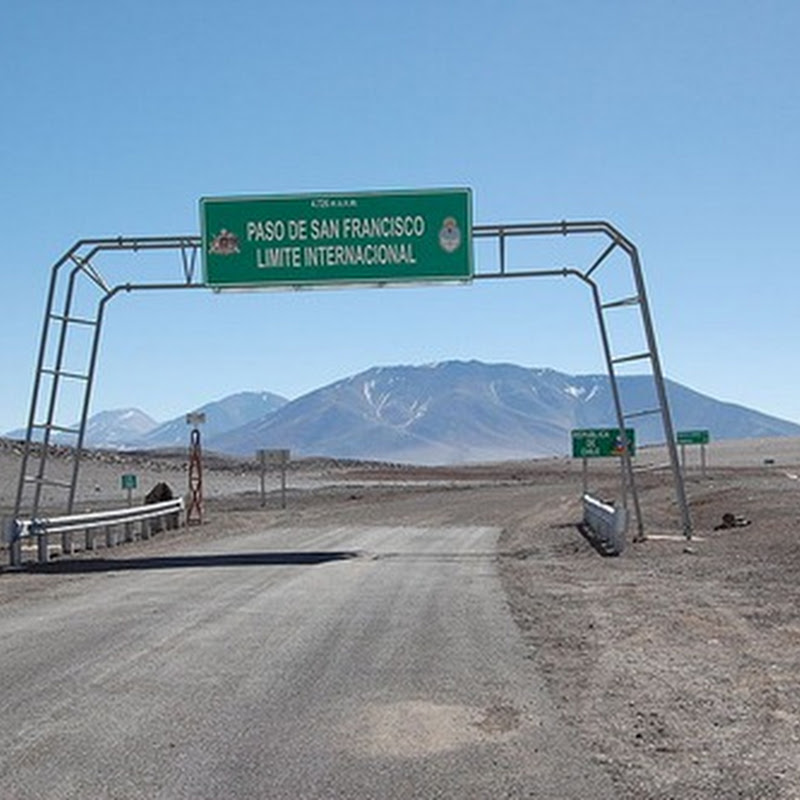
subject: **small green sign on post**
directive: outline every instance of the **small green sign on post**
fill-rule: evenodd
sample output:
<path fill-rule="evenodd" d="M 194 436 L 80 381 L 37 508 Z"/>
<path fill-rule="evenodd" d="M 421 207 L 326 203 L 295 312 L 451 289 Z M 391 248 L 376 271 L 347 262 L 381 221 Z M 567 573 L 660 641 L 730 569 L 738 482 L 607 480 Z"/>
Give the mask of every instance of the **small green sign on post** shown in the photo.
<path fill-rule="evenodd" d="M 588 459 L 595 458 L 622 457 L 626 450 L 630 457 L 635 456 L 635 430 L 631 428 L 625 428 L 625 440 L 621 435 L 619 428 L 601 428 L 599 429 L 577 429 L 571 431 L 573 458 L 581 458 L 583 462 L 582 469 L 583 495 L 588 494 Z"/>
<path fill-rule="evenodd" d="M 681 464 L 684 474 L 687 468 L 686 450 L 686 446 L 701 446 L 701 474 L 704 479 L 706 476 L 706 446 L 710 441 L 710 432 L 707 430 L 694 430 L 678 431 L 676 434 L 676 442 L 681 448 Z"/>
<path fill-rule="evenodd" d="M 710 441 L 710 434 L 708 430 L 689 430 L 677 432 L 676 437 L 677 444 L 682 445 L 707 445 Z"/>
<path fill-rule="evenodd" d="M 202 198 L 200 202 L 204 280 L 213 289 L 239 288 L 308 287 L 328 285 L 404 283 L 438 281 L 470 281 L 473 275 L 471 190 L 465 188 L 421 191 L 401 191 Z"/>
<path fill-rule="evenodd" d="M 132 505 L 132 491 L 137 488 L 137 476 L 134 474 L 123 474 L 121 477 L 121 488 L 127 491 L 127 503 L 129 507 Z"/>

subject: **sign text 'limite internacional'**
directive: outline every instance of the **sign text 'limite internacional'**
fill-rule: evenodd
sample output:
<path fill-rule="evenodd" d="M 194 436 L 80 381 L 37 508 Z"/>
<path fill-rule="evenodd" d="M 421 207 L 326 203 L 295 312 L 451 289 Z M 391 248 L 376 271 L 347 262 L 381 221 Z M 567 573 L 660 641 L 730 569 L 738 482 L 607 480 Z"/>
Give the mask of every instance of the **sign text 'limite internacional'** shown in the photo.
<path fill-rule="evenodd" d="M 473 274 L 471 193 L 469 189 L 436 190 L 205 198 L 200 200 L 204 275 L 206 285 L 216 289 L 366 283 L 370 284 L 470 280 Z"/>
<path fill-rule="evenodd" d="M 610 457 L 623 455 L 623 441 L 618 428 L 608 428 L 606 429 L 580 429 L 572 431 L 572 457 L 577 458 Z M 635 455 L 635 429 L 626 429 L 627 446 L 629 455 Z"/>

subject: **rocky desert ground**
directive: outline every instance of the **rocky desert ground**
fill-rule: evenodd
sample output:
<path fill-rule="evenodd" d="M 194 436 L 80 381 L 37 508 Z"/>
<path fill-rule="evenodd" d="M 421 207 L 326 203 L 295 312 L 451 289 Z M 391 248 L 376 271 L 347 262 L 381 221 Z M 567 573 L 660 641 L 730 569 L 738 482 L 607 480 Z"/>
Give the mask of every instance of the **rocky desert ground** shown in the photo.
<path fill-rule="evenodd" d="M 376 522 L 435 526 L 467 521 L 501 528 L 497 557 L 510 611 L 527 643 L 527 655 L 548 686 L 555 707 L 574 733 L 575 747 L 608 772 L 624 798 L 800 798 L 800 439 L 773 439 L 710 444 L 705 474 L 700 472 L 698 450 L 688 452 L 686 482 L 693 521 L 693 539 L 683 537 L 664 449 L 641 449 L 635 462 L 647 540 L 629 544 L 619 557 L 602 557 L 580 532 L 581 464 L 565 459 L 440 468 L 308 460 L 291 464 L 286 508 L 280 508 L 277 473 L 268 473 L 266 503 L 262 506 L 257 465 L 207 455 L 204 470 L 204 524 L 114 548 L 113 558 L 135 558 L 145 554 L 189 552 L 198 540 L 266 526 Z M 81 469 L 80 508 L 125 505 L 119 475 L 134 472 L 138 477 L 137 501 L 156 481 L 165 480 L 178 491 L 186 491 L 186 455 L 89 453 Z M 31 593 L 47 592 L 53 581 L 81 580 L 64 559 L 55 558 L 47 568 L 0 569 L 0 604 L 24 601 Z M 20 461 L 18 444 L 4 440 L 0 449 L 0 514 L 11 514 Z M 590 491 L 614 499 L 620 479 L 616 463 L 591 462 Z M 741 525 L 719 528 L 724 514 L 733 515 Z M 108 558 L 103 549 L 77 558 Z"/>

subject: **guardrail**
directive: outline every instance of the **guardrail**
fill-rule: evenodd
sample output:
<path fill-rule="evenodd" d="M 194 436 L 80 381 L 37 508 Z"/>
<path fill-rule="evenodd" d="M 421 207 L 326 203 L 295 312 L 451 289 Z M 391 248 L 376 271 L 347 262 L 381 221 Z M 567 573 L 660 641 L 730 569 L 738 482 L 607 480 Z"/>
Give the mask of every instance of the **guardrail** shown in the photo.
<path fill-rule="evenodd" d="M 627 524 L 627 512 L 625 508 L 620 508 L 603 502 L 587 494 L 583 494 L 583 523 L 589 530 L 597 543 L 606 555 L 620 555 L 625 547 Z"/>
<path fill-rule="evenodd" d="M 113 548 L 118 542 L 118 532 L 121 525 L 124 535 L 124 541 L 129 542 L 136 540 L 134 524 L 141 523 L 140 535 L 142 539 L 148 539 L 152 533 L 162 529 L 164 524 L 169 528 L 180 527 L 180 516 L 184 509 L 184 499 L 180 497 L 175 499 L 131 508 L 92 512 L 76 515 L 43 518 L 11 520 L 6 531 L 6 539 L 9 544 L 10 566 L 19 566 L 22 562 L 22 543 L 26 540 L 35 539 L 37 544 L 37 555 L 39 563 L 46 563 L 49 559 L 49 538 L 51 534 L 61 534 L 61 549 L 63 554 L 71 554 L 73 550 L 72 534 L 81 530 L 85 535 L 85 550 L 95 549 L 95 536 L 99 528 L 105 530 L 105 545 Z"/>

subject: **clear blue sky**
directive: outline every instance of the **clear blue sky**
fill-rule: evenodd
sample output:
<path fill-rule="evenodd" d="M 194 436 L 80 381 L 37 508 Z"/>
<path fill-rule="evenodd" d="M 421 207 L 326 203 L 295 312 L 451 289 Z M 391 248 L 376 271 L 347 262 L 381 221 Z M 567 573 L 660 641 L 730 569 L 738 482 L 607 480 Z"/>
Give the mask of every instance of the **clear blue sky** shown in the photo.
<path fill-rule="evenodd" d="M 2 277 L 0 432 L 25 423 L 50 266 L 77 238 L 198 233 L 200 196 L 471 186 L 477 223 L 608 219 L 640 247 L 665 373 L 701 392 L 799 422 L 798 343 L 800 131 L 800 3 L 790 0 L 631 0 L 315 2 L 140 0 L 133 2 L 29 0 L 0 8 L 0 176 L 0 269 Z M 446 287 L 216 295 L 204 290 L 118 297 L 110 304 L 92 411 L 136 406 L 161 421 L 239 390 L 265 389 L 291 397 L 374 365 L 475 358 L 582 373 L 605 371 L 587 296 L 582 287 L 557 279 Z M 532 267 L 561 266 L 574 256 L 554 253 Z M 154 263 L 141 256 L 137 274 L 146 279 Z"/>

